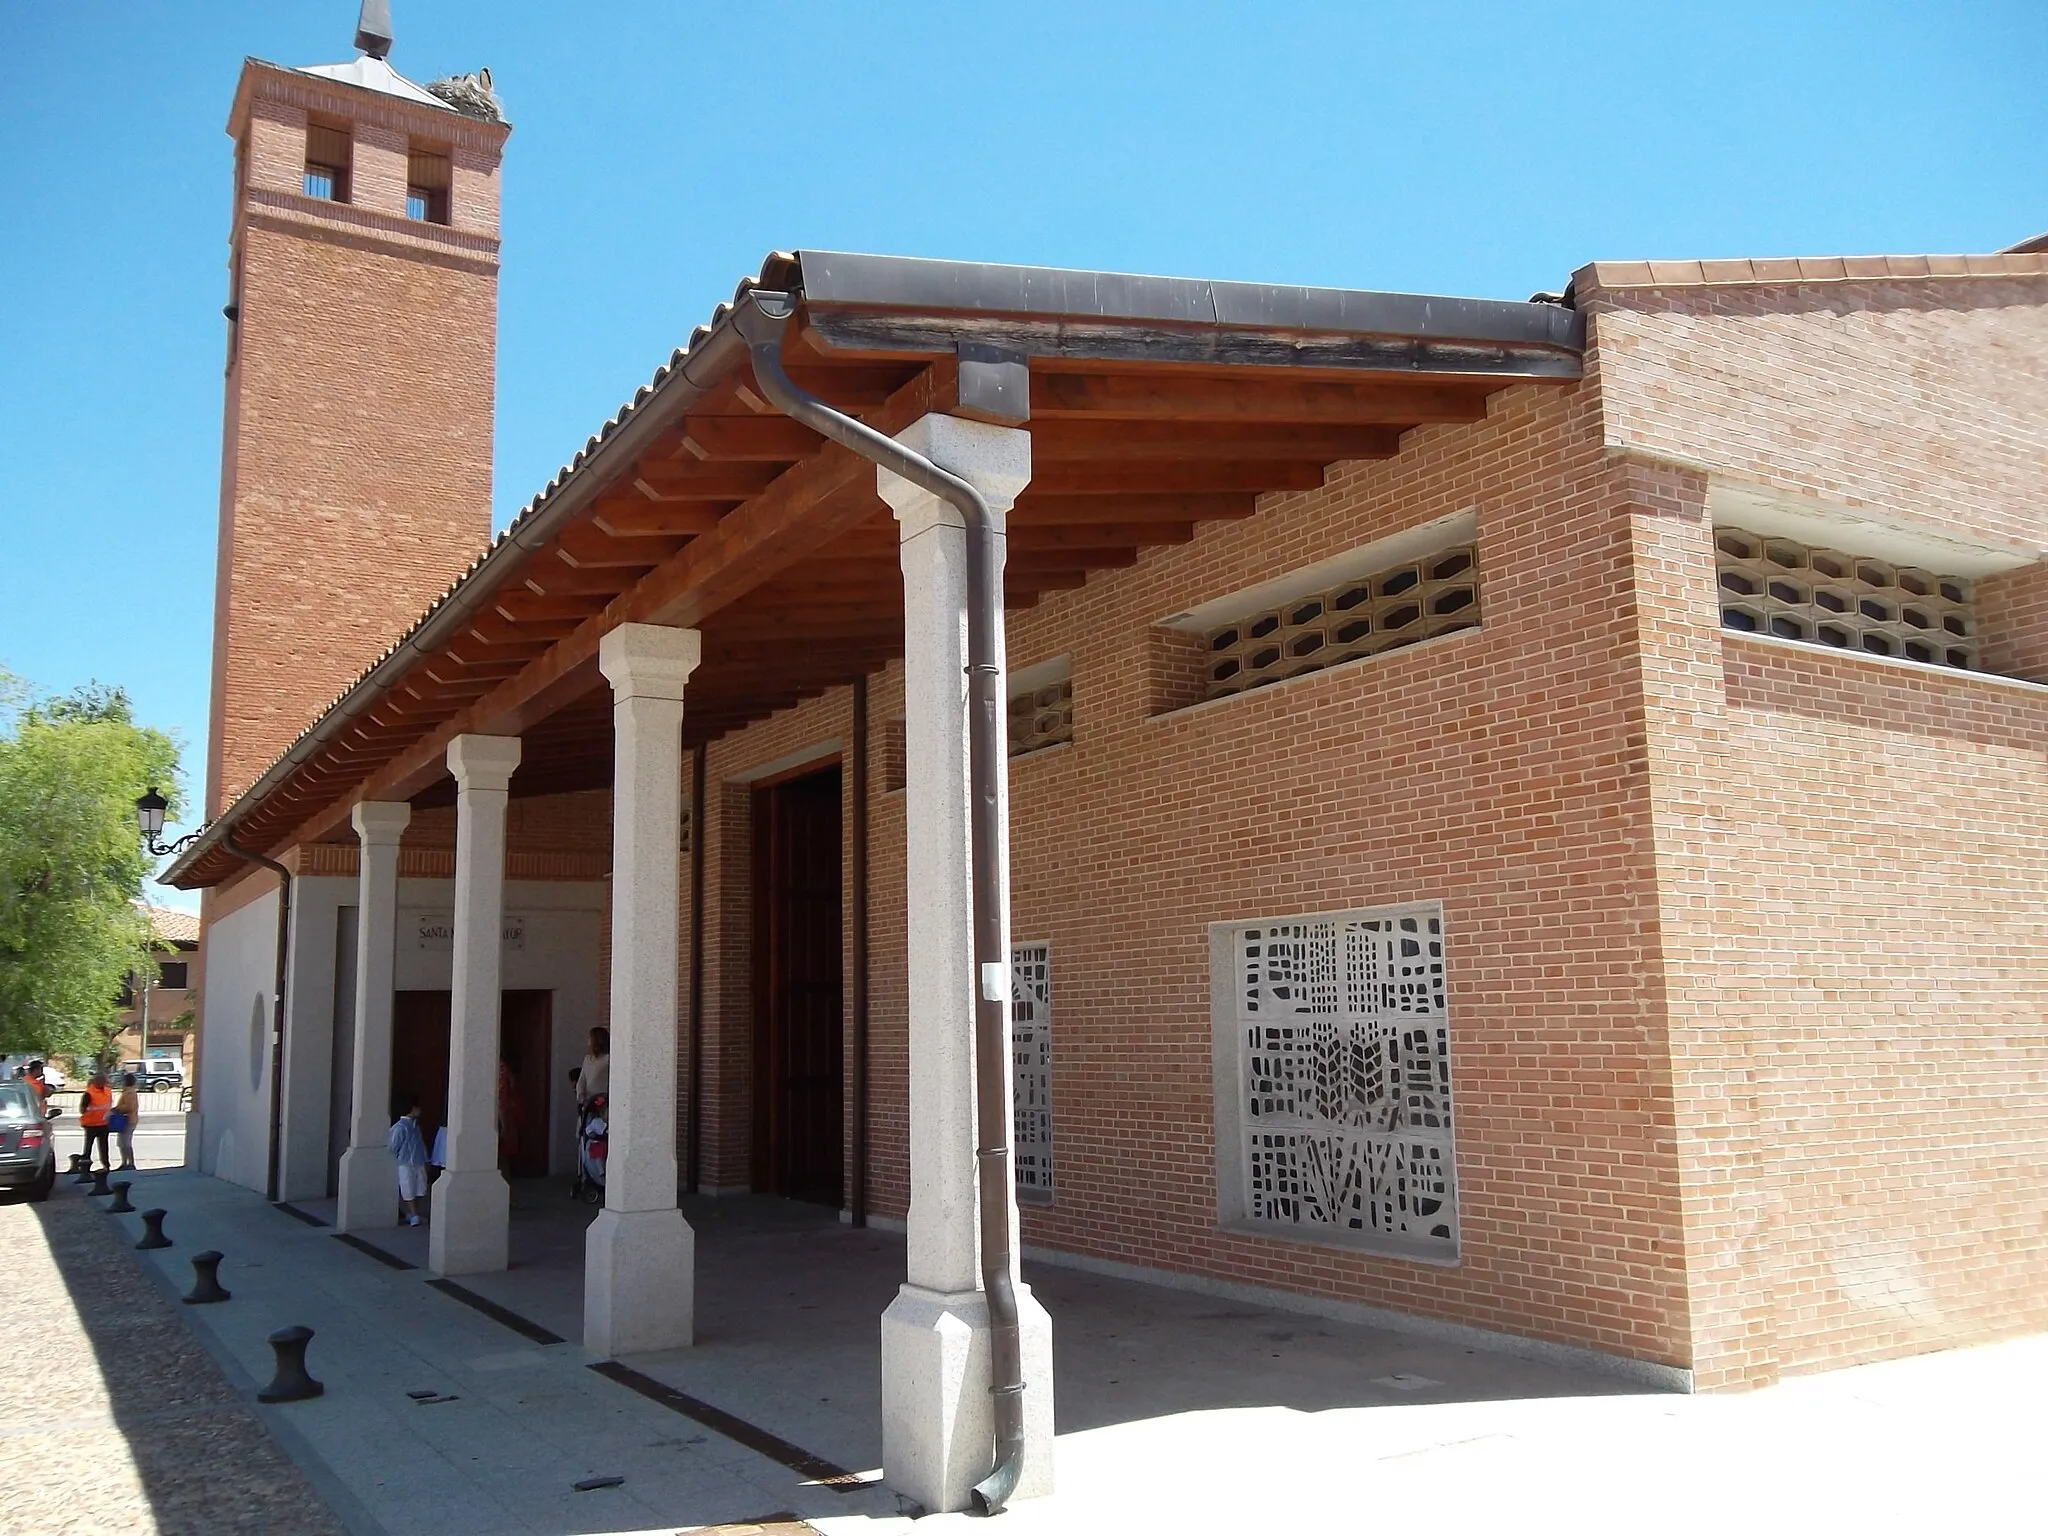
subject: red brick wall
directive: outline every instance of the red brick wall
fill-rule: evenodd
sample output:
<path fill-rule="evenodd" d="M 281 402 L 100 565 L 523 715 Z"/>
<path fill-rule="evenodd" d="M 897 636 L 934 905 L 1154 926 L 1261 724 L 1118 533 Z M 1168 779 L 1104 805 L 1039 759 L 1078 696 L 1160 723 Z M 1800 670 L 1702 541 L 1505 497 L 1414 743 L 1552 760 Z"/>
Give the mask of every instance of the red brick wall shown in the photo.
<path fill-rule="evenodd" d="M 1762 1384 L 1784 1372 L 2041 1326 L 2041 1257 L 2041 1022 L 2048 997 L 2040 747 L 2048 694 L 1991 680 L 1720 635 L 1705 470 L 2005 546 L 2048 543 L 2024 495 L 2040 451 L 2018 429 L 2035 365 L 2006 355 L 2039 328 L 2012 285 L 1908 283 L 1884 291 L 1616 294 L 1581 279 L 1597 338 L 1586 386 L 1501 396 L 1486 423 L 1411 433 L 1395 461 L 1338 467 L 1324 491 L 1267 499 L 1259 514 L 1010 618 L 1013 665 L 1073 654 L 1075 745 L 1012 764 L 1014 933 L 1053 945 L 1056 1204 L 1023 1212 L 1029 1242 L 1347 1299 L 1692 1366 L 1706 1388 Z M 1428 899 L 1446 906 L 1464 1260 L 1455 1270 L 1217 1232 L 1214 1209 L 1207 924 L 1221 920 Z M 1155 719 L 1165 686 L 1153 620 L 1399 529 L 1468 508 L 1478 513 L 1485 628 L 1360 665 Z M 900 1216 L 905 1200 L 902 804 L 878 774 L 873 797 L 873 1208 Z M 1984 582 L 1986 654 L 2024 658 L 2048 648 L 2036 570 Z M 713 749 L 714 775 L 829 734 L 844 697 L 808 704 Z M 746 938 L 730 911 L 722 921 L 737 1006 Z M 872 685 L 875 720 L 901 712 L 898 669 Z M 1964 446 L 1930 411 L 1967 416 Z"/>
<path fill-rule="evenodd" d="M 1632 487 L 1647 733 L 1696 1364 L 1702 1386 L 1759 1383 L 1795 1371 L 1987 1338 L 2048 1323 L 2044 1017 L 2048 1017 L 2048 784 L 2048 692 L 1960 673 L 1718 633 L 1704 474 L 1632 458 L 1645 452 L 1987 544 L 2048 547 L 2048 447 L 2038 425 L 2048 341 L 2048 281 L 2022 275 L 1777 285 L 1686 283 L 1602 267 L 1579 275 L 1579 299 L 1593 316 L 1593 373 L 1608 402 L 1604 432 Z M 1979 585 L 1986 664 L 2027 673 L 2048 650 L 2038 567 Z"/>
<path fill-rule="evenodd" d="M 1014 934 L 1052 945 L 1056 1203 L 1024 1211 L 1026 1241 L 1082 1253 L 1337 1297 L 1683 1364 L 1689 1349 L 1668 1088 L 1655 989 L 1655 899 L 1643 778 L 1629 757 L 1641 734 L 1627 592 L 1632 558 L 1588 392 L 1521 389 L 1500 398 L 1486 423 L 1413 433 L 1396 461 L 1340 466 L 1323 492 L 1270 498 L 1261 513 L 1010 617 L 1013 665 L 1073 654 L 1074 745 L 1012 764 Z M 1451 1268 L 1218 1232 L 1214 1207 L 1208 923 L 1223 920 L 1433 899 L 1446 905 L 1464 1261 Z M 1416 523 L 1477 509 L 1486 628 L 1261 692 L 1155 718 L 1154 620 Z M 872 806 L 872 1207 L 900 1216 L 906 1192 L 903 803 L 876 775 Z M 713 748 L 712 779 L 842 730 L 843 694 L 803 706 Z M 742 1023 L 735 953 L 715 1031 L 736 1050 Z M 872 718 L 901 713 L 901 672 L 893 667 L 872 684 Z M 737 952 L 736 902 L 726 900 L 720 931 Z M 744 866 L 728 856 L 724 886 L 738 896 Z"/>
<path fill-rule="evenodd" d="M 1968 259 L 1983 275 L 1887 279 L 1839 275 L 1798 282 L 1698 282 L 1698 263 L 1675 263 L 1658 286 L 1647 263 L 1596 264 L 1575 276 L 1579 306 L 1591 316 L 1607 442 L 1674 456 L 1746 483 L 1783 489 L 1937 528 L 2039 548 L 2042 532 L 2041 488 L 2048 461 L 2039 403 L 2048 396 L 2048 254 Z"/>
<path fill-rule="evenodd" d="M 456 199 L 454 227 L 428 226 L 403 219 L 404 150 L 409 135 L 460 139 L 476 191 L 495 181 L 496 152 L 506 130 L 253 63 L 246 69 L 230 131 L 246 141 L 247 185 L 238 191 L 231 244 L 239 322 L 230 328 L 207 814 L 218 814 L 471 563 L 489 540 L 497 245 L 495 193 Z M 354 202 L 338 206 L 300 194 L 307 110 L 355 126 Z"/>
<path fill-rule="evenodd" d="M 1978 580 L 1973 591 L 1981 641 L 1980 662 L 1986 671 L 2048 684 L 2048 562 L 2038 562 L 2021 569 Z"/>

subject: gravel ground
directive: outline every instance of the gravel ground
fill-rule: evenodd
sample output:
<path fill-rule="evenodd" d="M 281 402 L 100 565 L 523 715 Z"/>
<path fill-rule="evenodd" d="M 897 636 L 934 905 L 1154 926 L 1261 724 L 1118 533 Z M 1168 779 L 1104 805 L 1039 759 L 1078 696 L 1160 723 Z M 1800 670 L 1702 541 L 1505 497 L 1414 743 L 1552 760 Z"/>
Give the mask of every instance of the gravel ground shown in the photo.
<path fill-rule="evenodd" d="M 198 1533 L 291 1531 L 312 1536 L 340 1536 L 342 1528 L 186 1328 L 178 1309 L 140 1269 L 129 1249 L 140 1229 L 136 1218 L 111 1218 L 62 1176 L 50 1201 L 39 1205 L 11 1196 L 0 1207 L 0 1332 L 8 1341 L 9 1364 L 0 1381 L 0 1528 L 25 1531 Z"/>

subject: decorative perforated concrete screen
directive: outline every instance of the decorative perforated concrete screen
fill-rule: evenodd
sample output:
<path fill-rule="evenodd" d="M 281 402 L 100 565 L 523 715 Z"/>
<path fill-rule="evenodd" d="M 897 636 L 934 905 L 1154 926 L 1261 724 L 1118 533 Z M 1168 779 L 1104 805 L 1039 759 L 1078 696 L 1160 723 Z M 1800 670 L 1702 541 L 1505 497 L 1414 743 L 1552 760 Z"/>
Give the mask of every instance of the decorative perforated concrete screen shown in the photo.
<path fill-rule="evenodd" d="M 1478 625 L 1481 617 L 1475 547 L 1465 543 L 1291 601 L 1208 631 L 1205 637 L 1210 651 L 1205 698 L 1220 698 Z"/>
<path fill-rule="evenodd" d="M 1219 1218 L 1226 1227 L 1441 1261 L 1457 1259 L 1458 1243 L 1441 908 L 1432 903 L 1212 927 Z"/>
<path fill-rule="evenodd" d="M 1071 677 L 1063 677 L 1014 694 L 1009 701 L 1008 756 L 1015 757 L 1073 741 L 1073 700 Z"/>
<path fill-rule="evenodd" d="M 1018 943 L 1011 948 L 1013 1084 L 1013 1173 L 1019 1200 L 1048 1203 L 1053 1199 L 1052 1126 L 1050 1094 L 1050 1023 L 1049 944 L 1042 942 Z"/>
<path fill-rule="evenodd" d="M 1977 667 L 1977 644 L 1970 583 L 1965 579 L 1725 526 L 1716 530 L 1717 568 L 1722 624 L 1726 629 L 1965 669 Z"/>

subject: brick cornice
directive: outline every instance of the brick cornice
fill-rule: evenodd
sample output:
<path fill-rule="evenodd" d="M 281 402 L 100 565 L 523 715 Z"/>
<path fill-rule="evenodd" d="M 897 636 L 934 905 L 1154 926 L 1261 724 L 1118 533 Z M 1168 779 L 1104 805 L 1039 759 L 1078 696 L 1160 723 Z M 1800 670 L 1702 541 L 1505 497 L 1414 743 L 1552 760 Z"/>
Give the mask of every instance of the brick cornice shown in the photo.
<path fill-rule="evenodd" d="M 1898 284 L 2048 277 L 2048 252 L 2011 252 L 1979 255 L 1870 256 L 1720 260 L 1593 262 L 1573 274 L 1573 291 L 1582 308 L 1591 297 L 1605 297 L 1625 307 L 1628 301 L 1617 296 L 1634 292 L 1708 288 L 1804 288 L 1867 284 Z"/>
<path fill-rule="evenodd" d="M 408 255 L 457 262 L 488 275 L 498 272 L 501 241 L 497 236 L 453 226 L 428 223 L 350 204 L 338 203 L 287 191 L 251 187 L 244 194 L 242 222 L 249 227 L 379 246 Z"/>
<path fill-rule="evenodd" d="M 610 876 L 610 862 L 608 850 L 510 850 L 506 854 L 505 875 L 507 879 L 545 881 L 602 881 Z M 359 873 L 358 848 L 347 844 L 305 843 L 288 852 L 282 860 L 300 876 L 354 877 Z M 455 853 L 448 847 L 401 847 L 398 872 L 402 878 L 453 878 Z"/>
<path fill-rule="evenodd" d="M 249 58 L 245 62 L 227 124 L 228 135 L 240 139 L 245 131 L 247 117 L 256 101 L 307 110 L 335 112 L 356 123 L 382 126 L 413 136 L 429 138 L 497 159 L 512 128 L 505 122 L 488 122 L 452 110 L 437 109 L 364 88 Z"/>

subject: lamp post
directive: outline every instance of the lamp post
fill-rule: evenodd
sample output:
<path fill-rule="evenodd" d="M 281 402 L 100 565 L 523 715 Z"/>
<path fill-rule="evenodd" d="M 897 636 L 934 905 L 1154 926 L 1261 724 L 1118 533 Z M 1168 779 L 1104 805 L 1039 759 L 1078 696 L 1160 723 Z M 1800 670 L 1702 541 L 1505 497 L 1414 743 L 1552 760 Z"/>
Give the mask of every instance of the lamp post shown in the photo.
<path fill-rule="evenodd" d="M 167 845 L 159 841 L 169 803 L 153 784 L 135 802 L 138 825 L 144 845 L 153 856 L 160 858 L 174 856 L 192 844 L 201 834 L 203 828 Z"/>
<path fill-rule="evenodd" d="M 160 841 L 169 801 L 152 785 L 134 802 L 138 826 L 144 846 L 157 858 L 174 856 L 193 843 L 202 833 L 196 831 L 167 845 Z M 152 932 L 151 952 L 141 969 L 139 992 L 139 1015 L 140 1053 L 145 1062 L 149 1057 L 150 989 L 155 965 L 154 936 Z"/>

